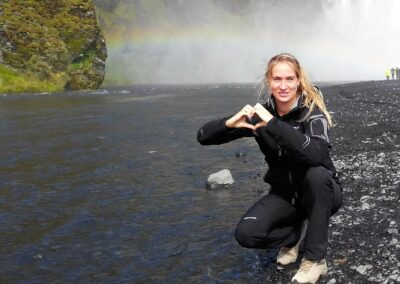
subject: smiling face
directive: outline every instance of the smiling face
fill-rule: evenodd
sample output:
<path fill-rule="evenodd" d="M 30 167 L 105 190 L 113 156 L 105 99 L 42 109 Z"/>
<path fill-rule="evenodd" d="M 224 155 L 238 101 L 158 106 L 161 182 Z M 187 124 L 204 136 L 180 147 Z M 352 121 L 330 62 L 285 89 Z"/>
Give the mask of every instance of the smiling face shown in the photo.
<path fill-rule="evenodd" d="M 300 81 L 293 67 L 290 63 L 283 61 L 276 63 L 272 68 L 268 78 L 268 84 L 277 105 L 278 109 L 285 110 L 289 107 L 291 107 L 297 99 L 298 89 Z"/>

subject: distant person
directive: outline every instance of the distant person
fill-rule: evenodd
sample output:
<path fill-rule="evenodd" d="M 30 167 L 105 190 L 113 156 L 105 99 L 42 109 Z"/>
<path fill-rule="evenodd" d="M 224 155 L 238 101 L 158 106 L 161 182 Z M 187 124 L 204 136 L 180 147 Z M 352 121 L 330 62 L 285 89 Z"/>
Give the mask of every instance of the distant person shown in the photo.
<path fill-rule="evenodd" d="M 400 68 L 396 68 L 397 70 L 397 80 L 399 80 L 400 78 Z"/>
<path fill-rule="evenodd" d="M 327 272 L 326 256 L 328 243 L 328 228 L 331 216 L 340 208 L 342 200 L 342 189 L 329 153 L 331 147 L 327 128 L 333 123 L 319 90 L 311 85 L 297 59 L 289 54 L 285 53 L 274 56 L 268 63 L 264 80 L 272 93 L 265 104 L 247 105 L 234 115 L 210 121 L 199 129 L 197 139 L 203 145 L 218 145 L 243 137 L 253 137 L 264 155 L 269 169 L 263 180 L 271 185 L 271 191 L 254 204 L 241 219 L 236 228 L 235 237 L 240 245 L 247 248 L 259 248 L 263 249 L 280 248 L 277 258 L 278 264 L 285 265 L 296 262 L 298 257 L 299 247 L 304 239 L 304 254 L 299 269 L 292 279 L 293 283 L 314 283 Z"/>
<path fill-rule="evenodd" d="M 395 70 L 392 66 L 391 71 L 391 77 L 393 81 L 394 78 L 394 74 Z"/>
<path fill-rule="evenodd" d="M 399 70 L 397 66 L 394 71 L 394 75 L 395 79 L 398 79 L 399 78 L 398 73 Z"/>
<path fill-rule="evenodd" d="M 390 69 L 387 69 L 385 73 L 386 79 L 389 80 L 390 78 L 391 73 Z"/>

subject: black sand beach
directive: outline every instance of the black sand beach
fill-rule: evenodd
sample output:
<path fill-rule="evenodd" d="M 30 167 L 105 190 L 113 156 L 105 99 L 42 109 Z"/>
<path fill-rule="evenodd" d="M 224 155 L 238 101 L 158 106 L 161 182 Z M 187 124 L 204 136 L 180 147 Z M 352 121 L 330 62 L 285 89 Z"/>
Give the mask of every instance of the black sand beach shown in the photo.
<path fill-rule="evenodd" d="M 332 129 L 331 134 L 334 148 L 332 152 L 334 160 L 344 186 L 344 206 L 333 219 L 330 234 L 331 244 L 329 250 L 330 273 L 323 281 L 336 278 L 336 283 L 365 283 L 369 282 L 384 283 L 400 283 L 400 240 L 398 231 L 400 219 L 399 201 L 400 179 L 400 118 L 399 114 L 400 100 L 400 81 L 376 81 L 350 84 L 323 88 L 329 109 L 333 112 L 337 126 Z"/>
<path fill-rule="evenodd" d="M 226 85 L 182 86 L 140 86 L 81 93 L 66 93 L 54 95 L 9 95 L 0 97 L 1 142 L 0 179 L 0 219 L 0 283 L 288 283 L 296 270 L 297 264 L 282 268 L 275 266 L 276 251 L 244 249 L 237 244 L 232 233 L 242 214 L 269 189 L 262 179 L 267 167 L 253 139 L 242 139 L 225 145 L 204 147 L 196 142 L 196 131 L 206 121 L 236 112 L 245 104 L 254 104 L 257 100 L 255 86 L 232 84 Z M 327 260 L 330 272 L 318 283 L 400 283 L 399 191 L 400 185 L 400 81 L 372 81 L 332 86 L 321 86 L 328 108 L 332 112 L 336 125 L 329 134 L 333 145 L 332 156 L 344 186 L 344 205 L 332 220 Z M 205 182 L 208 175 L 225 168 L 230 169 L 236 182 L 230 189 L 206 191 Z"/>

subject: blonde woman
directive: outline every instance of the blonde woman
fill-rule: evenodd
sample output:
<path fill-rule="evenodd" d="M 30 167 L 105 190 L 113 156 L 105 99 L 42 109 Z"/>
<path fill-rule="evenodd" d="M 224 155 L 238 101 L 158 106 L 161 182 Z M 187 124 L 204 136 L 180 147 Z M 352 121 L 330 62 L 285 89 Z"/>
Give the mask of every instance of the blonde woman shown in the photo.
<path fill-rule="evenodd" d="M 197 139 L 203 145 L 212 145 L 225 143 L 243 137 L 254 137 L 264 155 L 269 169 L 263 180 L 271 185 L 271 190 L 250 208 L 242 218 L 236 228 L 235 237 L 240 245 L 247 248 L 280 248 L 277 258 L 278 264 L 285 265 L 296 262 L 300 245 L 304 240 L 303 255 L 299 269 L 292 279 L 293 283 L 316 283 L 320 276 L 327 273 L 326 255 L 328 242 L 328 229 L 330 218 L 340 207 L 342 202 L 342 188 L 337 178 L 336 170 L 331 160 L 329 152 L 331 147 L 328 135 L 328 129 L 333 123 L 319 90 L 311 85 L 304 71 L 295 57 L 286 53 L 274 56 L 269 61 L 265 75 L 265 82 L 269 87 L 271 95 L 266 104 L 246 105 L 239 112 L 232 116 L 211 121 L 199 129 Z"/>

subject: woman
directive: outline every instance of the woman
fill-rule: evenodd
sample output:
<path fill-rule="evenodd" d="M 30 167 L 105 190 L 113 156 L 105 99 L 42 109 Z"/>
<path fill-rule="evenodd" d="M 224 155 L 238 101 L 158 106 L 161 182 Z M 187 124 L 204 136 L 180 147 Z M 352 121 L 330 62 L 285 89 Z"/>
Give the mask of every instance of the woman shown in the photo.
<path fill-rule="evenodd" d="M 280 248 L 277 259 L 278 264 L 286 265 L 297 261 L 300 243 L 304 240 L 304 255 L 299 269 L 292 279 L 292 283 L 315 283 L 320 276 L 327 273 L 327 265 L 325 259 L 328 241 L 328 229 L 330 218 L 341 206 L 342 198 L 342 188 L 337 178 L 336 171 L 329 154 L 330 146 L 328 135 L 328 127 L 332 125 L 332 121 L 319 90 L 311 85 L 297 59 L 289 54 L 285 53 L 274 56 L 269 62 L 264 78 L 272 94 L 264 106 L 258 103 L 254 106 L 247 105 L 233 116 L 208 122 L 198 131 L 197 139 L 203 145 L 212 145 L 225 143 L 243 137 L 254 137 L 270 168 L 263 178 L 271 187 L 270 193 L 263 197 L 250 208 L 240 221 L 236 229 L 235 236 L 240 245 L 249 248 Z"/>

